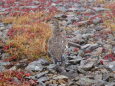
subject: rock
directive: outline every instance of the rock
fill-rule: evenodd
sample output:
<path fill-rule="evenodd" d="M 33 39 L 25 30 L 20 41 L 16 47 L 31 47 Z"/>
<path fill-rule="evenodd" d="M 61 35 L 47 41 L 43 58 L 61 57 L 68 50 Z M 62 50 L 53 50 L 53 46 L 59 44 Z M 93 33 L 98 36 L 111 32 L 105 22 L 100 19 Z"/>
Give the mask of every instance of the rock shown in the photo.
<path fill-rule="evenodd" d="M 99 45 L 97 44 L 87 44 L 82 46 L 81 45 L 81 49 L 85 50 L 86 51 L 92 51 L 99 47 Z"/>
<path fill-rule="evenodd" d="M 58 75 L 60 76 L 55 76 L 52 78 L 56 80 L 61 79 L 68 79 L 68 77 L 63 75 Z"/>
<path fill-rule="evenodd" d="M 102 19 L 98 17 L 97 17 L 91 21 L 93 21 L 93 24 L 97 24 L 101 22 Z"/>
<path fill-rule="evenodd" d="M 10 65 L 10 62 L 6 62 L 0 61 L 0 66 L 3 66 Z"/>
<path fill-rule="evenodd" d="M 83 34 L 82 37 L 84 39 L 88 39 L 88 38 L 93 36 L 95 34 L 88 33 L 90 34 Z"/>
<path fill-rule="evenodd" d="M 87 21 L 81 21 L 76 24 L 79 26 L 83 26 L 88 24 L 89 22 L 89 20 L 85 20 Z"/>
<path fill-rule="evenodd" d="M 96 74 L 94 78 L 96 80 L 102 80 L 102 73 L 98 72 L 96 72 Z"/>
<path fill-rule="evenodd" d="M 0 72 L 2 72 L 6 69 L 5 68 L 4 66 L 0 66 Z"/>
<path fill-rule="evenodd" d="M 94 66 L 95 62 L 93 61 L 89 61 L 83 60 L 82 62 L 81 60 L 80 68 L 87 71 L 89 70 Z"/>
<path fill-rule="evenodd" d="M 90 78 L 81 77 L 79 81 L 80 85 L 83 86 L 92 86 L 93 83 L 95 83 L 95 80 L 89 79 Z"/>
<path fill-rule="evenodd" d="M 37 8 L 39 6 L 21 6 L 20 9 L 24 9 L 31 8 Z"/>
<path fill-rule="evenodd" d="M 16 77 L 15 78 L 14 76 L 13 81 L 17 83 L 21 83 L 19 79 Z"/>
<path fill-rule="evenodd" d="M 69 60 L 69 62 L 70 64 L 75 65 L 75 64 L 80 63 L 81 60 L 83 60 L 82 57 L 78 56 L 77 57 L 71 60 Z"/>
<path fill-rule="evenodd" d="M 8 70 L 15 70 L 13 71 L 17 70 L 17 67 L 15 66 L 12 67 Z"/>
<path fill-rule="evenodd" d="M 35 79 L 36 77 L 37 79 L 47 74 L 49 72 L 47 71 L 43 72 L 40 73 L 35 75 Z"/>
<path fill-rule="evenodd" d="M 108 80 L 110 76 L 108 73 L 104 73 L 102 79 L 102 80 L 107 81 L 108 81 Z"/>
<path fill-rule="evenodd" d="M 98 82 L 94 83 L 97 85 L 95 86 L 106 86 L 107 82 L 102 80 L 95 80 Z"/>
<path fill-rule="evenodd" d="M 80 48 L 80 45 L 75 43 L 69 42 L 68 45 L 68 47 L 72 46 L 73 47 Z"/>
<path fill-rule="evenodd" d="M 40 4 L 40 2 L 38 1 L 33 1 L 34 4 Z"/>
<path fill-rule="evenodd" d="M 107 63 L 109 64 L 105 64 L 105 66 L 111 70 L 113 72 L 115 72 L 115 61 L 111 62 Z"/>
<path fill-rule="evenodd" d="M 47 77 L 42 77 L 38 79 L 37 78 L 37 82 L 43 82 L 49 80 L 49 78 Z"/>
<path fill-rule="evenodd" d="M 110 82 L 112 83 L 109 83 L 105 86 L 115 86 L 115 82 Z"/>
<path fill-rule="evenodd" d="M 57 66 L 54 64 L 50 64 L 51 65 L 47 66 L 47 69 L 51 70 L 55 68 Z"/>
<path fill-rule="evenodd" d="M 113 47 L 112 51 L 115 55 L 115 47 Z"/>
<path fill-rule="evenodd" d="M 34 71 L 42 71 L 44 67 L 41 65 L 36 65 L 38 66 L 33 65 L 29 65 L 24 69 Z"/>
<path fill-rule="evenodd" d="M 4 24 L 2 23 L 0 23 L 0 27 L 4 27 Z"/>
<path fill-rule="evenodd" d="M 5 30 L 7 28 L 3 27 L 0 27 L 0 31 Z"/>
<path fill-rule="evenodd" d="M 9 54 L 7 53 L 3 53 L 2 56 L 1 60 L 2 59 L 3 60 L 8 58 L 9 56 Z"/>
<path fill-rule="evenodd" d="M 58 10 L 64 12 L 68 11 L 67 10 L 65 7 L 58 7 Z"/>
<path fill-rule="evenodd" d="M 43 67 L 49 64 L 46 60 L 42 59 L 38 59 L 40 60 L 32 62 L 24 69 L 28 70 L 39 71 L 44 70 L 42 69 L 46 67 Z"/>
<path fill-rule="evenodd" d="M 98 7 L 93 7 L 93 8 L 96 12 L 105 11 L 109 10 L 109 9 Z"/>
<path fill-rule="evenodd" d="M 24 69 L 28 70 L 37 71 L 42 71 L 44 67 L 45 68 L 44 66 L 49 63 L 47 61 L 43 59 L 39 59 L 39 60 L 32 62 Z"/>
<path fill-rule="evenodd" d="M 91 55 L 93 57 L 100 56 L 102 53 L 103 48 L 102 47 L 98 47 L 100 48 L 94 49 L 96 50 L 92 52 Z"/>

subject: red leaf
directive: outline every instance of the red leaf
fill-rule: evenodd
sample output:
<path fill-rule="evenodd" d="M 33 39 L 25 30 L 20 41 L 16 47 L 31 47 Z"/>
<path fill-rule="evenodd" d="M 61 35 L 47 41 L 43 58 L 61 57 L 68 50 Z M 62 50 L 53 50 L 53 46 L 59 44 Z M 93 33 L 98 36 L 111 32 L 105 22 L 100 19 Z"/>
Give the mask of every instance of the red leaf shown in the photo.
<path fill-rule="evenodd" d="M 30 73 L 26 73 L 25 76 L 29 77 L 31 74 Z"/>
<path fill-rule="evenodd" d="M 115 55 L 113 54 L 109 54 L 105 56 L 104 59 L 106 60 L 110 60 L 115 61 Z"/>

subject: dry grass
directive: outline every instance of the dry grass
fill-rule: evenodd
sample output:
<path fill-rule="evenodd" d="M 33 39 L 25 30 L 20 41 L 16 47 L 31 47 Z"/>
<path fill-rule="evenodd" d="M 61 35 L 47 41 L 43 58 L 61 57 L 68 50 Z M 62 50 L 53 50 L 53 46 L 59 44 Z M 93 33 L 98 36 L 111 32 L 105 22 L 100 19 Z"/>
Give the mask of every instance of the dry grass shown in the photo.
<path fill-rule="evenodd" d="M 114 11 L 115 6 L 115 2 L 111 2 L 113 3 L 109 3 L 105 5 L 105 7 L 111 10 L 104 14 L 106 15 L 103 16 L 104 22 L 104 23 L 107 27 L 111 29 L 111 31 L 115 31 L 115 9 Z"/>
<path fill-rule="evenodd" d="M 7 52 L 12 56 L 16 56 L 18 58 L 26 58 L 31 59 L 38 58 L 42 55 L 46 54 L 47 52 L 47 47 L 48 49 L 47 44 L 48 40 L 52 34 L 52 32 L 51 27 L 49 23 L 41 22 L 39 21 L 43 20 L 44 22 L 44 19 L 47 20 L 48 14 L 47 15 L 41 12 L 42 13 L 35 13 L 21 16 L 15 17 L 11 17 L 11 18 L 9 17 L 4 19 L 3 22 L 6 23 L 12 23 L 13 25 L 11 29 L 10 29 L 8 33 L 9 37 L 9 39 L 6 44 L 8 44 L 6 45 L 11 47 L 7 50 L 5 51 Z M 50 13 L 49 16 L 51 17 Z"/>

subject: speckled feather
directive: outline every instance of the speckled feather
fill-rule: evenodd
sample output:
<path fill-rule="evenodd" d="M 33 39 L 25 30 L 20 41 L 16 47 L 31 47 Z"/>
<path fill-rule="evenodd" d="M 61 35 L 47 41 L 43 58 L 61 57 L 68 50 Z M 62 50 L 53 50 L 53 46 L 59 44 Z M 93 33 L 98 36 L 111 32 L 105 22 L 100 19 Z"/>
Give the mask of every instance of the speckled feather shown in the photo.
<path fill-rule="evenodd" d="M 53 36 L 50 38 L 49 43 L 49 47 L 48 48 L 50 56 L 53 58 L 54 63 L 61 62 L 62 62 L 62 56 L 64 52 L 66 45 L 66 41 L 65 36 L 66 34 L 64 29 L 60 28 L 59 29 L 59 25 L 58 21 L 54 21 L 53 24 L 54 25 L 53 30 Z"/>

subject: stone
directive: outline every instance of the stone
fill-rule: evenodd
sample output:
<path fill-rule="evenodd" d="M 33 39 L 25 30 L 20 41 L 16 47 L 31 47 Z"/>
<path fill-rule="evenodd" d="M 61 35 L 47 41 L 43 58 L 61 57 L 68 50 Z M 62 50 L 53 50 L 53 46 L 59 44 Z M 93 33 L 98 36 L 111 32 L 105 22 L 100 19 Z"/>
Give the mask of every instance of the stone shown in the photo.
<path fill-rule="evenodd" d="M 24 69 L 34 71 L 42 71 L 44 67 L 42 65 L 38 64 L 37 66 L 35 65 L 30 65 L 30 64 Z"/>
<path fill-rule="evenodd" d="M 97 17 L 91 21 L 93 21 L 93 24 L 97 24 L 101 22 L 102 19 L 98 17 Z"/>
<path fill-rule="evenodd" d="M 47 66 L 47 69 L 51 70 L 55 68 L 57 66 L 54 64 L 50 64 L 51 65 Z"/>
<path fill-rule="evenodd" d="M 6 62 L 0 61 L 0 66 L 3 66 L 10 65 L 10 62 Z"/>
<path fill-rule="evenodd" d="M 74 65 L 78 63 L 80 63 L 81 60 L 83 60 L 82 57 L 78 56 L 80 57 L 70 60 L 69 59 L 69 64 L 70 62 L 73 66 L 74 63 Z"/>
<path fill-rule="evenodd" d="M 37 82 L 43 82 L 49 80 L 49 78 L 47 77 L 42 77 L 38 79 L 37 78 Z"/>
<path fill-rule="evenodd" d="M 0 66 L 0 72 L 2 72 L 6 69 L 5 68 L 4 66 Z"/>
<path fill-rule="evenodd" d="M 90 51 L 94 50 L 100 46 L 97 44 L 87 44 L 83 46 L 81 46 L 81 50 L 82 49 L 86 51 Z"/>
<path fill-rule="evenodd" d="M 105 66 L 111 70 L 113 72 L 115 72 L 115 61 L 111 62 L 107 63 L 109 64 L 105 64 Z"/>
<path fill-rule="evenodd" d="M 2 23 L 0 23 L 0 27 L 4 27 L 4 24 Z"/>
<path fill-rule="evenodd" d="M 68 77 L 63 75 L 58 75 L 60 76 L 55 76 L 52 78 L 56 80 L 61 79 L 68 79 Z"/>
<path fill-rule="evenodd" d="M 105 11 L 110 10 L 105 8 L 99 7 L 93 7 L 93 8 L 96 12 Z"/>
<path fill-rule="evenodd" d="M 102 73 L 98 72 L 100 73 L 96 72 L 94 79 L 97 80 L 102 80 Z"/>
<path fill-rule="evenodd" d="M 49 72 L 47 71 L 43 72 L 40 73 L 35 75 L 35 79 L 36 77 L 37 79 L 47 74 Z"/>
<path fill-rule="evenodd" d="M 68 45 L 68 47 L 72 46 L 73 47 L 80 48 L 80 45 L 75 43 L 69 42 Z"/>
<path fill-rule="evenodd" d="M 94 66 L 95 62 L 93 61 L 87 61 L 83 60 L 85 61 L 82 60 L 80 66 L 81 69 L 88 71 L 89 70 Z"/>
<path fill-rule="evenodd" d="M 90 78 L 81 77 L 79 81 L 80 85 L 83 86 L 92 86 L 93 83 L 95 83 L 95 80 L 89 79 Z"/>

